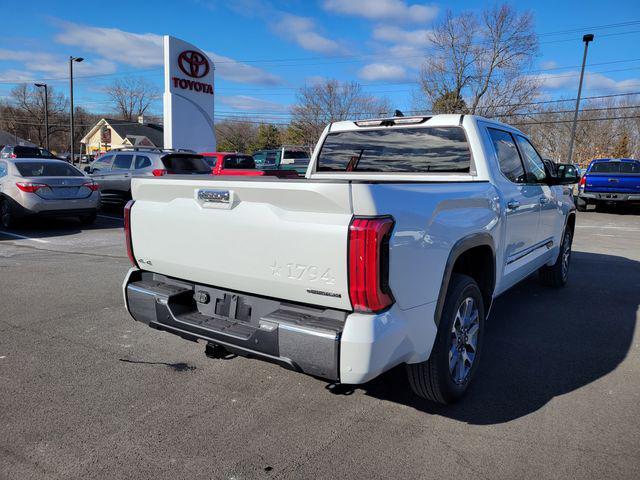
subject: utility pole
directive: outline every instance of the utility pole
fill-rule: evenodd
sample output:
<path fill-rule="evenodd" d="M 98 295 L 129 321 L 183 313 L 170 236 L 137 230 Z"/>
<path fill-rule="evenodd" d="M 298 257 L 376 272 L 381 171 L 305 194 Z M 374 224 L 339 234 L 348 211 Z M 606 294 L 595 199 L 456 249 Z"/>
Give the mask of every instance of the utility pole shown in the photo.
<path fill-rule="evenodd" d="M 570 139 L 568 158 L 568 163 L 572 163 L 573 151 L 577 121 L 579 110 L 584 73 L 589 43 L 594 40 L 594 34 L 585 34 L 583 37 L 583 41 L 585 44 L 582 64 L 580 76 L 579 85 L 572 127 Z"/>
<path fill-rule="evenodd" d="M 84 58 L 70 56 L 69 59 L 70 85 L 70 155 L 71 155 L 70 159 L 72 164 L 76 163 L 75 162 L 74 151 L 74 112 L 73 89 L 73 62 L 82 62 Z"/>
<path fill-rule="evenodd" d="M 46 149 L 50 152 L 49 135 L 49 125 L 48 102 L 48 85 L 45 83 L 35 83 L 34 85 L 39 88 L 44 88 L 44 97 L 45 119 L 45 141 Z"/>

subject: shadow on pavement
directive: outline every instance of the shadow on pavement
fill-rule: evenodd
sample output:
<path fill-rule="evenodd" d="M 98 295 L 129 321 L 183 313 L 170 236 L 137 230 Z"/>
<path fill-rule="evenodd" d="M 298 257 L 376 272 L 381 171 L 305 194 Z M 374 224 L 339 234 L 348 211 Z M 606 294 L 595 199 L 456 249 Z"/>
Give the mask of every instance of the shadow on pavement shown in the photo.
<path fill-rule="evenodd" d="M 608 374 L 625 359 L 633 338 L 640 299 L 640 262 L 617 256 L 580 252 L 573 252 L 572 269 L 568 285 L 561 290 L 541 286 L 533 276 L 497 299 L 487 326 L 481 362 L 477 375 L 465 398 L 455 405 L 445 406 L 432 405 L 410 393 L 404 366 L 399 366 L 367 384 L 356 387 L 379 399 L 400 403 L 428 413 L 436 414 L 472 424 L 484 425 L 508 422 L 538 410 L 555 397 L 580 388 Z"/>
<path fill-rule="evenodd" d="M 123 228 L 122 209 L 112 208 L 103 208 L 99 211 L 98 216 L 94 224 L 88 225 L 83 225 L 77 218 L 71 217 L 33 217 L 21 219 L 15 226 L 7 230 L 0 228 L 0 241 L 13 241 L 17 239 L 10 234 L 20 235 L 34 239 L 45 239 L 49 237 L 57 237 L 77 234 L 86 231 L 119 228 Z M 2 235 L 3 231 L 10 235 Z"/>

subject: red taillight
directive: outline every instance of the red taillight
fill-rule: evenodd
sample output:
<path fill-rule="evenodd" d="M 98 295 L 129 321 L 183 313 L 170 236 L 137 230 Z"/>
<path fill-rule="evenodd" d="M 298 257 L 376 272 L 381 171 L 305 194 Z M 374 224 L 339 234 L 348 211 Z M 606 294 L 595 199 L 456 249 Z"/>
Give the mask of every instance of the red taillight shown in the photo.
<path fill-rule="evenodd" d="M 582 187 L 584 187 L 586 183 L 586 176 L 584 176 L 580 179 L 579 184 L 579 186 Z"/>
<path fill-rule="evenodd" d="M 167 174 L 167 170 L 163 169 L 153 169 L 152 172 L 153 176 L 163 176 Z"/>
<path fill-rule="evenodd" d="M 389 252 L 389 242 L 390 234 L 395 221 L 390 217 L 362 218 L 356 217 L 352 220 L 349 230 L 349 292 L 352 305 L 354 310 L 362 312 L 378 312 L 387 308 L 394 303 L 388 284 Z"/>
<path fill-rule="evenodd" d="M 99 190 L 99 186 L 97 183 L 93 182 L 87 182 L 83 184 L 83 186 L 88 188 L 92 191 L 96 191 Z"/>
<path fill-rule="evenodd" d="M 133 254 L 132 240 L 131 233 L 130 217 L 131 213 L 131 209 L 135 201 L 130 199 L 125 206 L 124 211 L 124 225 L 126 246 L 127 250 L 127 254 L 131 262 L 134 267 L 138 267 L 137 263 Z"/>
<path fill-rule="evenodd" d="M 9 158 L 17 158 L 17 155 L 13 153 L 9 155 Z"/>
<path fill-rule="evenodd" d="M 50 187 L 46 184 L 41 183 L 25 182 L 17 182 L 16 185 L 18 189 L 24 192 L 33 193 L 42 188 L 46 188 Z"/>

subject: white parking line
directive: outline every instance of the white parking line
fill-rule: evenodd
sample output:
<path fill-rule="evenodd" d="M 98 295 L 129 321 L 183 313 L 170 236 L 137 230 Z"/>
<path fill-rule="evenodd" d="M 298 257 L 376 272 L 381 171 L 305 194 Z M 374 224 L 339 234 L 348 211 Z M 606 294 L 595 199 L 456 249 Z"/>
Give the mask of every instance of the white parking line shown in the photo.
<path fill-rule="evenodd" d="M 576 225 L 575 229 L 576 228 L 583 228 L 604 229 L 615 229 L 627 231 L 640 231 L 640 228 L 632 228 L 620 226 L 610 226 L 590 225 Z"/>
<path fill-rule="evenodd" d="M 44 240 L 21 235 L 4 231 L 0 231 L 0 235 L 5 235 L 16 238 L 20 239 L 29 240 L 40 243 L 51 243 L 48 241 Z"/>
<path fill-rule="evenodd" d="M 99 217 L 116 220 L 120 220 L 123 221 L 123 218 L 121 217 L 110 216 L 106 215 L 98 214 L 97 216 Z"/>

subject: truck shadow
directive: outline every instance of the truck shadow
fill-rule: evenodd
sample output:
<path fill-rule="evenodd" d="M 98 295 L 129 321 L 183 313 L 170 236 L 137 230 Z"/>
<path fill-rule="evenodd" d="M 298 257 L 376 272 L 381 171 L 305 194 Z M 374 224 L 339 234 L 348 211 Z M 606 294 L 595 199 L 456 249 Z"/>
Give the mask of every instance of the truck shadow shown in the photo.
<path fill-rule="evenodd" d="M 533 276 L 497 299 L 486 329 L 481 363 L 476 377 L 465 398 L 451 406 L 432 405 L 409 392 L 404 366 L 397 367 L 371 382 L 356 388 L 374 397 L 407 405 L 422 411 L 447 417 L 472 424 L 484 425 L 508 422 L 538 410 L 555 397 L 571 392 L 599 379 L 615 369 L 627 356 L 634 334 L 640 297 L 640 262 L 617 256 L 580 252 L 573 252 L 571 278 L 564 289 L 551 289 L 540 285 Z"/>

